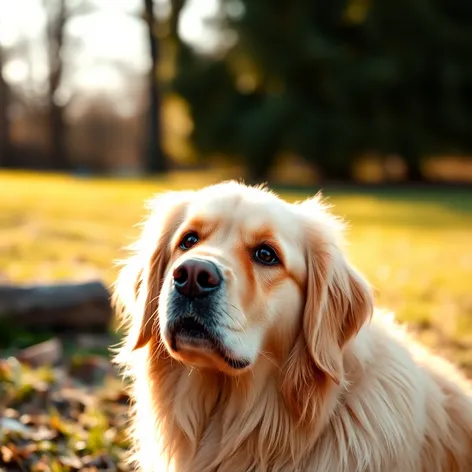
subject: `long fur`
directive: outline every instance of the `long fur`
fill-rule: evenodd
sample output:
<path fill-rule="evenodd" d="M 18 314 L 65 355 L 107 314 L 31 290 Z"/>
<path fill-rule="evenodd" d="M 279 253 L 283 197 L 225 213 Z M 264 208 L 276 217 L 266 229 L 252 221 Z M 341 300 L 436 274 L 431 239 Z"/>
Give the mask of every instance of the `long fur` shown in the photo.
<path fill-rule="evenodd" d="M 155 199 L 141 237 L 124 264 L 115 288 L 114 302 L 127 334 L 115 360 L 130 379 L 134 402 L 132 415 L 133 461 L 139 471 L 150 472 L 173 470 L 177 472 L 384 472 L 467 472 L 472 470 L 472 388 L 454 366 L 417 345 L 391 315 L 374 310 L 372 293 L 366 281 L 347 261 L 338 239 L 342 226 L 316 198 L 293 206 L 293 212 L 300 216 L 300 230 L 305 236 L 304 256 L 306 263 L 304 310 L 288 353 L 279 366 L 262 354 L 251 372 L 235 377 L 216 371 L 190 368 L 172 359 L 160 340 L 157 314 L 160 290 L 170 257 L 170 239 L 183 218 L 193 193 L 175 192 Z M 208 190 L 218 197 L 226 184 L 236 187 L 242 196 L 249 192 L 266 192 L 231 182 Z"/>

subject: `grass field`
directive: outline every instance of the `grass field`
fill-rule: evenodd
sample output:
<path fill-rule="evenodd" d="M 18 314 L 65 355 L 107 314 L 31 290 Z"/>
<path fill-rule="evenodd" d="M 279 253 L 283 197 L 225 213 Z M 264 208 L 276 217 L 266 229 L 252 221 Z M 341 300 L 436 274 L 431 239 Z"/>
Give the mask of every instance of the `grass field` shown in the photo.
<path fill-rule="evenodd" d="M 346 192 L 325 190 L 325 194 L 334 206 L 334 211 L 349 221 L 349 252 L 354 263 L 365 273 L 376 289 L 378 303 L 397 312 L 398 318 L 412 323 L 431 337 L 429 341 L 443 348 L 453 348 L 459 361 L 472 368 L 472 192 L 447 190 Z M 144 215 L 143 202 L 154 193 L 173 188 L 195 188 L 216 180 L 211 174 L 178 174 L 166 180 L 139 181 L 91 180 L 60 176 L 0 173 L 0 276 L 15 282 L 42 282 L 100 277 L 110 284 L 116 275 L 112 261 L 120 256 L 122 247 L 132 241 L 137 233 L 136 225 Z M 282 196 L 290 200 L 303 198 L 306 194 L 293 192 Z"/>
<path fill-rule="evenodd" d="M 334 211 L 350 222 L 348 250 L 353 261 L 366 275 L 375 287 L 378 305 L 394 310 L 400 320 L 408 322 L 422 340 L 462 366 L 468 373 L 472 375 L 472 190 L 372 191 L 327 191 L 323 191 L 334 206 Z M 213 175 L 184 174 L 174 175 L 164 181 L 155 179 L 146 181 L 84 179 L 60 176 L 0 173 L 0 277 L 15 282 L 39 282 L 100 277 L 110 284 L 116 276 L 112 261 L 121 255 L 120 248 L 130 242 L 137 233 L 135 226 L 143 216 L 143 201 L 156 192 L 184 187 L 195 188 L 216 180 Z M 300 191 L 282 194 L 289 200 L 299 199 L 308 194 Z M 56 470 L 76 470 L 60 464 Z"/>

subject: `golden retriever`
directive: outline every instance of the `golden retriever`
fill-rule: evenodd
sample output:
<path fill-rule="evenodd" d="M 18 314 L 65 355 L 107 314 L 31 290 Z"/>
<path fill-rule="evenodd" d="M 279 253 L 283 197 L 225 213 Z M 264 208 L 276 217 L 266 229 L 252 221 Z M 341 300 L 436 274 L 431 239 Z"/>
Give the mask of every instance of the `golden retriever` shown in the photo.
<path fill-rule="evenodd" d="M 262 187 L 250 187 L 232 181 L 193 191 L 170 192 L 154 198 L 142 234 L 122 268 L 114 292 L 114 303 L 129 330 L 115 360 L 131 378 L 134 403 L 132 422 L 135 466 L 141 471 L 217 472 L 472 472 L 472 400 L 470 384 L 452 365 L 421 348 L 386 314 L 375 312 L 372 292 L 367 282 L 349 263 L 341 245 L 342 224 L 317 197 L 291 205 Z"/>

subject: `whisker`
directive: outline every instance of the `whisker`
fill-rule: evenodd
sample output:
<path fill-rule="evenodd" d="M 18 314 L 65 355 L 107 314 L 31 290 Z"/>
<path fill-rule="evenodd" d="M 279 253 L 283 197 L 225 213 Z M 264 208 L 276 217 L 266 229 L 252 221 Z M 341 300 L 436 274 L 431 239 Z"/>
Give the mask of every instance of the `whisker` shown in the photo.
<path fill-rule="evenodd" d="M 223 313 L 232 321 L 238 324 L 242 332 L 246 332 L 245 328 L 242 325 L 239 320 L 234 317 L 228 310 L 224 309 L 222 309 Z M 232 308 L 241 314 L 240 310 L 234 305 L 229 305 L 230 308 Z"/>
<path fill-rule="evenodd" d="M 144 330 L 147 326 L 149 322 L 155 322 L 157 313 L 157 307 L 155 311 L 156 312 L 153 312 L 143 327 Z M 144 311 L 145 312 L 151 304 L 159 298 L 159 295 L 156 295 L 156 296 L 147 302 L 145 306 Z M 150 330 L 153 331 L 153 330 L 154 329 Z"/>
<path fill-rule="evenodd" d="M 260 353 L 263 357 L 273 364 L 279 371 L 280 369 L 280 368 L 274 360 L 270 357 L 263 351 L 261 349 Z"/>

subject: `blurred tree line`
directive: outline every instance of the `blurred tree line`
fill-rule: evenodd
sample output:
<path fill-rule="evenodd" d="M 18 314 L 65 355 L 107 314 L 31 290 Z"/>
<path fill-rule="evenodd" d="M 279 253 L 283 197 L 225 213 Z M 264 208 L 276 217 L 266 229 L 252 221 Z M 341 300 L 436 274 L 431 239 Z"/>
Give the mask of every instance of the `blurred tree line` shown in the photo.
<path fill-rule="evenodd" d="M 217 152 L 245 159 L 255 178 L 265 177 L 278 152 L 283 150 L 300 155 L 318 167 L 327 179 L 350 179 L 355 159 L 366 153 L 374 153 L 382 158 L 393 154 L 401 156 L 406 164 L 409 180 L 422 180 L 423 174 L 421 164 L 424 157 L 448 153 L 472 153 L 472 60 L 472 3 L 468 0 L 222 0 L 218 23 L 234 38 L 231 46 L 223 54 L 203 57 L 182 43 L 178 56 L 177 74 L 174 81 L 175 90 L 187 100 L 195 127 L 191 138 L 202 156 Z"/>
<path fill-rule="evenodd" d="M 146 88 L 145 115 L 138 125 L 143 129 L 142 166 L 149 172 L 163 172 L 169 167 L 162 135 L 166 124 L 162 114 L 163 104 L 169 97 L 178 96 L 184 100 L 192 123 L 190 141 L 198 162 L 205 164 L 215 155 L 245 164 L 254 179 L 264 179 L 281 154 L 297 156 L 316 168 L 324 179 L 350 180 L 356 164 L 363 155 L 375 155 L 382 163 L 394 156 L 402 159 L 408 179 L 415 181 L 425 179 L 423 160 L 432 156 L 472 156 L 472 135 L 469 131 L 472 115 L 472 2 L 465 0 L 220 0 L 218 12 L 207 20 L 221 39 L 213 50 L 203 52 L 184 41 L 180 27 L 182 15 L 189 3 L 185 0 L 142 0 L 142 18 L 148 28 L 149 53 L 152 65 Z M 68 6 L 68 0 L 43 0 L 48 7 L 49 100 L 47 110 L 50 138 L 51 166 L 58 169 L 69 169 L 71 165 L 65 142 L 64 104 L 57 100 L 57 91 L 63 77 L 62 56 L 64 26 L 69 18 L 91 8 L 90 0 Z M 0 50 L 0 159 L 3 165 L 11 164 L 8 141 L 9 129 L 7 107 L 10 91 L 1 74 L 2 55 Z M 87 126 L 97 136 L 104 135 L 88 119 Z M 164 3 L 166 14 L 158 12 Z"/>
<path fill-rule="evenodd" d="M 21 37 L 7 47 L 0 46 L 0 167 L 12 168 L 19 167 L 47 169 L 66 171 L 82 170 L 99 172 L 109 170 L 130 159 L 123 154 L 131 154 L 135 146 L 147 173 L 166 171 L 166 162 L 159 135 L 160 125 L 160 100 L 157 77 L 158 43 L 155 31 L 157 22 L 152 0 L 143 0 L 141 20 L 147 25 L 151 67 L 149 77 L 143 80 L 122 61 L 110 59 L 108 64 L 118 70 L 129 85 L 127 89 L 139 98 L 135 101 L 140 102 L 142 91 L 146 102 L 133 117 L 118 116 L 112 99 L 99 92 L 90 92 L 87 98 L 76 92 L 64 92 L 74 72 L 70 69 L 71 56 L 78 53 L 83 45 L 81 39 L 67 34 L 67 28 L 73 20 L 92 16 L 100 10 L 100 3 L 96 0 L 40 0 L 46 18 L 43 36 L 38 38 Z M 44 47 L 47 72 L 45 84 L 31 77 L 31 71 L 38 65 L 30 63 L 38 51 L 32 51 L 33 41 L 41 42 Z M 21 83 L 10 84 L 5 77 L 5 66 L 18 60 L 28 68 L 29 74 Z M 71 121 L 70 116 L 77 108 L 80 116 Z M 110 154 L 114 154 L 114 162 L 110 162 Z"/>

